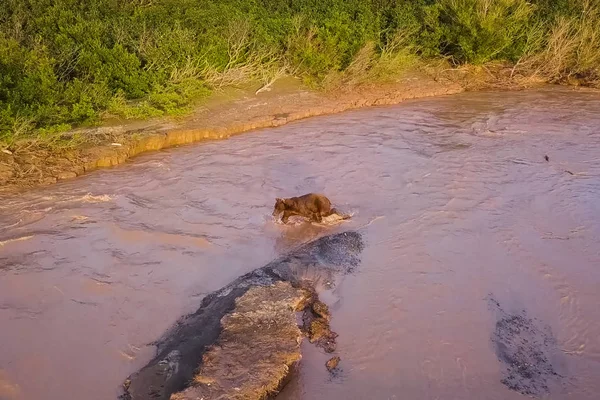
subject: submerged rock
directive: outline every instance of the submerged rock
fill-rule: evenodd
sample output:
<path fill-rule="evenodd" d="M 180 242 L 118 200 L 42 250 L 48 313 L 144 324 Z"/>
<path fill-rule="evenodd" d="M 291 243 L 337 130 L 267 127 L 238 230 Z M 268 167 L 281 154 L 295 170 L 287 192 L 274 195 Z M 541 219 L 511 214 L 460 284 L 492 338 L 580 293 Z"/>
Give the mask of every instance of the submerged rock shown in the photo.
<path fill-rule="evenodd" d="M 516 313 L 508 313 L 501 308 L 499 302 L 490 297 L 488 299 L 490 307 L 495 311 L 498 317 L 492 337 L 498 359 L 504 366 L 504 375 L 501 381 L 508 388 L 524 395 L 535 396 L 543 396 L 550 392 L 550 383 L 561 378 L 555 369 L 553 362 L 553 355 L 558 354 L 557 344 L 549 327 L 542 325 L 537 321 L 528 317 L 524 311 Z"/>
<path fill-rule="evenodd" d="M 197 311 L 184 317 L 156 342 L 157 356 L 125 381 L 123 399 L 129 400 L 210 399 L 220 398 L 237 399 L 261 399 L 271 396 L 284 384 L 295 363 L 300 359 L 299 345 L 302 336 L 296 321 L 296 311 L 306 310 L 303 321 L 318 321 L 321 334 L 316 341 L 328 351 L 334 351 L 336 334 L 330 331 L 328 321 L 329 312 L 324 304 L 313 306 L 318 300 L 312 287 L 320 281 L 332 282 L 337 275 L 352 272 L 359 262 L 359 255 L 363 248 L 362 236 L 356 232 L 345 232 L 321 238 L 305 245 L 293 252 L 239 278 L 225 287 L 205 297 Z M 304 330 L 314 329 L 305 323 Z"/>

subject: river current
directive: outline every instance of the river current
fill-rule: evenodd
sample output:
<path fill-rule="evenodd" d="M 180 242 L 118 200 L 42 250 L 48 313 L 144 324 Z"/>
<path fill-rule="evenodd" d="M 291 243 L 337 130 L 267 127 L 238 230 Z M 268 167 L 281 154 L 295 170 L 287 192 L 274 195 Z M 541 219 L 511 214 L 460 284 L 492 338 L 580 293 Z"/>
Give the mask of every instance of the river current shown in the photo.
<path fill-rule="evenodd" d="M 360 266 L 325 299 L 332 309 L 332 328 L 339 333 L 337 354 L 341 357 L 340 372 L 332 378 L 323 366 L 328 356 L 305 342 L 300 369 L 278 399 L 520 399 L 525 397 L 502 382 L 505 371 L 493 341 L 497 320 L 490 308 L 490 297 L 506 311 L 524 313 L 544 329 L 552 343 L 552 362 L 557 378 L 549 382 L 545 399 L 593 400 L 600 395 L 600 94 L 558 87 L 516 92 L 480 92 L 413 101 L 306 120 L 217 141 L 143 155 L 125 165 L 0 200 L 0 400 L 116 399 L 123 379 L 150 360 L 155 350 L 150 344 L 183 314 L 196 310 L 202 297 L 304 242 L 325 234 L 351 229 L 360 229 L 366 243 Z M 275 198 L 300 195 L 310 192 L 324 192 L 336 207 L 353 215 L 352 219 L 335 226 L 274 224 L 271 213 Z"/>

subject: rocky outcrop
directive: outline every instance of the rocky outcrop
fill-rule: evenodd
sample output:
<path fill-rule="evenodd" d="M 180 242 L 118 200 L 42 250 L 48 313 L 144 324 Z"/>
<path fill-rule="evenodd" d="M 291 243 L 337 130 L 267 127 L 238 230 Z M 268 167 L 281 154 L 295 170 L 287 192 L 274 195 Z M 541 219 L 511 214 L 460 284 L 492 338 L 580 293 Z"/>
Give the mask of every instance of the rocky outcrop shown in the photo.
<path fill-rule="evenodd" d="M 312 287 L 321 281 L 334 282 L 334 277 L 353 271 L 358 264 L 363 245 L 361 235 L 356 232 L 346 232 L 324 237 L 303 246 L 289 254 L 241 277 L 227 286 L 205 297 L 196 313 L 184 317 L 157 342 L 157 356 L 125 381 L 123 399 L 131 400 L 170 399 L 174 400 L 227 398 L 232 399 L 264 399 L 276 394 L 283 385 L 301 356 L 300 347 L 302 332 L 296 321 L 296 312 L 305 310 L 303 321 L 310 321 L 311 325 L 302 329 L 312 337 L 312 322 L 319 321 L 324 333 L 317 341 L 324 341 L 333 350 L 335 334 L 329 330 L 329 312 L 324 304 L 319 302 Z"/>
<path fill-rule="evenodd" d="M 331 373 L 335 373 L 341 360 L 339 356 L 335 356 L 326 362 L 326 366 L 327 370 Z"/>
<path fill-rule="evenodd" d="M 202 363 L 189 388 L 171 396 L 172 400 L 212 399 L 225 398 L 235 400 L 268 398 L 271 394 L 276 394 L 301 358 L 300 345 L 302 334 L 295 317 L 295 311 L 302 311 L 312 296 L 311 292 L 303 289 L 295 288 L 287 282 L 278 282 L 273 285 L 253 287 L 237 300 L 234 312 L 226 315 L 221 321 L 222 331 L 216 343 L 209 348 L 203 356 Z"/>

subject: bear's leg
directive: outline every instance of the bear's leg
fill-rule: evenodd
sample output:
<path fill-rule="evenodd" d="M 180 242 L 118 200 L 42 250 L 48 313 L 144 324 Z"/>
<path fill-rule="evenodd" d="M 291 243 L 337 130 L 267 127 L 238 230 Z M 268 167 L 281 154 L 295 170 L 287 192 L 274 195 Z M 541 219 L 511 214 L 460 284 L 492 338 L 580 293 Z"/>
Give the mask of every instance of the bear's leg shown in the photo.
<path fill-rule="evenodd" d="M 313 220 L 314 220 L 319 223 L 322 222 L 322 216 L 320 212 L 316 212 L 318 213 L 313 214 Z"/>
<path fill-rule="evenodd" d="M 288 211 L 287 210 L 283 212 L 282 222 L 285 224 L 288 222 L 289 218 L 292 214 Z"/>

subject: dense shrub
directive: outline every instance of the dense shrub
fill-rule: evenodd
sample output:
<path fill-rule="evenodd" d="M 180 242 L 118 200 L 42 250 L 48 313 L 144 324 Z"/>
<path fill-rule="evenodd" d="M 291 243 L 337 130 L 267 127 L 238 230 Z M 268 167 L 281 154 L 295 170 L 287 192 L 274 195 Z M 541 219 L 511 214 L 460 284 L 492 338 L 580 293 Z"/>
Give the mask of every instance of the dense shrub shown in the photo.
<path fill-rule="evenodd" d="M 440 0 L 432 9 L 431 13 L 435 13 L 437 18 L 433 21 L 429 21 L 427 26 L 441 46 L 440 50 L 443 54 L 453 57 L 457 62 L 482 63 L 496 59 L 517 60 L 523 52 L 526 44 L 527 34 L 532 24 L 530 20 L 533 12 L 533 6 L 525 0 Z"/>
<path fill-rule="evenodd" d="M 134 118 L 183 112 L 191 101 L 208 94 L 213 87 L 267 78 L 283 68 L 318 83 L 335 76 L 369 70 L 365 76 L 372 78 L 394 73 L 396 64 L 406 62 L 409 53 L 423 58 L 448 57 L 456 63 L 483 63 L 495 60 L 521 61 L 527 56 L 530 63 L 544 63 L 543 73 L 559 77 L 573 74 L 593 77 L 597 74 L 600 50 L 598 27 L 598 0 L 400 0 L 23 0 L 2 0 L 0 4 L 0 140 L 7 141 L 40 128 L 63 129 L 72 125 L 97 121 L 106 112 Z"/>

